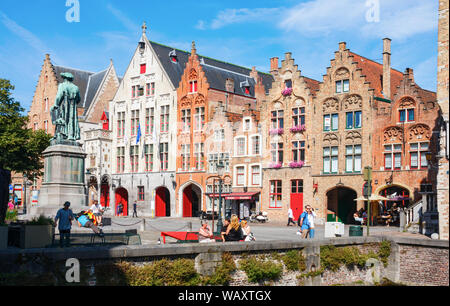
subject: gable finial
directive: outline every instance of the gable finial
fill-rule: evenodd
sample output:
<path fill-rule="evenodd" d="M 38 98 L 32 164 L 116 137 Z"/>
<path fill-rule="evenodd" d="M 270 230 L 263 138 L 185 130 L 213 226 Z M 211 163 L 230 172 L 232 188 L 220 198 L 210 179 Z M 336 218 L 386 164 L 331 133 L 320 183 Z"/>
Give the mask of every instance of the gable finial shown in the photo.
<path fill-rule="evenodd" d="M 196 53 L 196 48 L 195 41 L 192 41 L 191 53 L 194 54 Z"/>
<path fill-rule="evenodd" d="M 145 34 L 147 29 L 147 26 L 145 21 L 144 20 L 142 27 L 143 34 Z"/>

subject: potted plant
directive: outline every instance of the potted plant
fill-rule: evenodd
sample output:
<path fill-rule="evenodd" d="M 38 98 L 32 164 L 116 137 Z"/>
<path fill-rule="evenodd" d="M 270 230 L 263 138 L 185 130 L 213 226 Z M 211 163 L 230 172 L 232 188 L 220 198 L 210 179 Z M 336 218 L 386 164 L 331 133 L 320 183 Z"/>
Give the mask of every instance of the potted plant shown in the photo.
<path fill-rule="evenodd" d="M 282 94 L 283 96 L 287 96 L 291 95 L 293 90 L 291 89 L 293 88 L 286 88 L 282 90 Z"/>
<path fill-rule="evenodd" d="M 293 133 L 302 132 L 306 130 L 306 128 L 304 124 L 303 125 L 301 124 L 296 126 L 295 126 L 290 129 L 291 132 Z"/>
<path fill-rule="evenodd" d="M 271 168 L 276 169 L 280 169 L 282 167 L 282 163 L 273 163 L 268 166 Z"/>
<path fill-rule="evenodd" d="M 270 135 L 282 135 L 284 133 L 284 129 L 280 128 L 275 128 L 277 129 L 271 129 L 269 132 Z"/>
<path fill-rule="evenodd" d="M 292 168 L 302 168 L 304 164 L 304 161 L 298 161 L 300 162 L 293 161 L 289 163 L 289 167 Z"/>
<path fill-rule="evenodd" d="M 20 237 L 20 247 L 25 249 L 30 248 L 43 248 L 47 246 L 52 244 L 54 232 L 54 223 L 53 219 L 41 215 L 29 221 L 22 225 Z"/>

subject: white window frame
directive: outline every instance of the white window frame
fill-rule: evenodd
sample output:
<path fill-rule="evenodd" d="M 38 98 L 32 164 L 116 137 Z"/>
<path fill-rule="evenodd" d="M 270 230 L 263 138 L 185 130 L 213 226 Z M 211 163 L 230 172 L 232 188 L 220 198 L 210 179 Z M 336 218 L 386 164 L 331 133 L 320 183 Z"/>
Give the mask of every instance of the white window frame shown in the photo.
<path fill-rule="evenodd" d="M 237 164 L 239 165 L 235 165 L 233 169 L 234 171 L 234 173 L 233 178 L 234 176 L 233 184 L 234 186 L 232 187 L 244 187 L 248 186 L 247 183 L 247 176 L 248 178 L 247 171 L 247 165 L 245 164 Z M 238 182 L 237 168 L 242 168 L 240 167 L 244 168 L 243 173 L 243 185 L 239 185 Z"/>
<path fill-rule="evenodd" d="M 235 157 L 239 157 L 246 156 L 247 154 L 247 138 L 244 136 L 236 136 L 234 139 L 234 155 Z M 238 152 L 238 140 L 240 139 L 244 139 L 244 151 L 242 155 L 239 155 Z"/>
<path fill-rule="evenodd" d="M 252 163 L 254 164 L 249 164 L 248 169 L 248 186 L 257 187 L 261 187 L 262 185 L 262 164 L 258 163 Z M 257 184 L 253 184 L 253 174 L 252 169 L 254 166 L 258 166 L 259 168 L 259 180 Z"/>

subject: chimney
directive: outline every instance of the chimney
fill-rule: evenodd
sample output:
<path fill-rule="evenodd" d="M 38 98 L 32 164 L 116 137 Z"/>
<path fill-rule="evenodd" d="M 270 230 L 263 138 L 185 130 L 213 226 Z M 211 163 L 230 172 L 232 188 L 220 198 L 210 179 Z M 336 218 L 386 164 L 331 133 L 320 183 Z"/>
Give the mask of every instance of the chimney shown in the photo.
<path fill-rule="evenodd" d="M 407 74 L 409 79 L 411 80 L 412 84 L 414 84 L 414 73 L 412 68 L 406 68 L 405 74 Z"/>
<path fill-rule="evenodd" d="M 387 38 L 384 38 L 383 41 L 383 87 L 382 91 L 383 91 L 384 98 L 389 99 L 391 99 L 391 91 L 390 93 L 391 85 L 391 39 Z"/>
<path fill-rule="evenodd" d="M 271 67 L 270 71 L 273 71 L 278 70 L 279 66 L 278 61 L 278 57 L 274 57 L 270 59 L 270 63 Z"/>
<path fill-rule="evenodd" d="M 250 77 L 252 77 L 255 81 L 256 83 L 258 80 L 258 72 L 256 71 L 256 67 L 254 66 L 253 65 L 252 70 L 250 73 Z"/>
<path fill-rule="evenodd" d="M 234 80 L 229 78 L 227 80 L 226 78 L 225 88 L 227 92 L 233 92 L 234 94 Z"/>
<path fill-rule="evenodd" d="M 192 42 L 191 50 L 191 54 L 194 55 L 196 54 L 196 48 L 195 41 Z"/>

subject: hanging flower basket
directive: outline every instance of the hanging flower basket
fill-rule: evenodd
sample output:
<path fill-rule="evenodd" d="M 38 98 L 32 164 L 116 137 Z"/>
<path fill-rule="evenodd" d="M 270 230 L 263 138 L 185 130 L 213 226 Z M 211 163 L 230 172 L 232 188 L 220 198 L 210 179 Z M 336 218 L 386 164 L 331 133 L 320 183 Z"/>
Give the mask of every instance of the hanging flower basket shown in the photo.
<path fill-rule="evenodd" d="M 291 95 L 293 91 L 292 88 L 286 88 L 282 90 L 282 95 L 285 96 L 289 96 Z"/>
<path fill-rule="evenodd" d="M 304 124 L 302 125 L 298 125 L 291 128 L 290 131 L 293 133 L 304 132 L 306 130 L 306 126 Z"/>
<path fill-rule="evenodd" d="M 282 163 L 273 163 L 269 165 L 269 168 L 278 169 L 280 169 L 282 167 Z"/>
<path fill-rule="evenodd" d="M 278 129 L 271 129 L 269 132 L 270 135 L 282 135 L 284 133 L 284 129 L 280 128 Z"/>
<path fill-rule="evenodd" d="M 289 163 L 289 167 L 292 168 L 302 168 L 304 165 L 304 161 L 301 161 L 297 162 L 293 161 Z"/>

